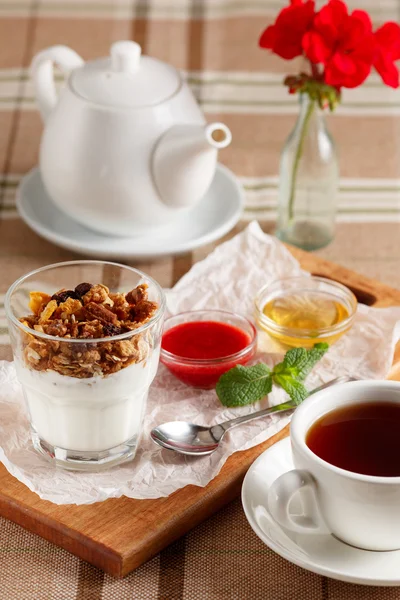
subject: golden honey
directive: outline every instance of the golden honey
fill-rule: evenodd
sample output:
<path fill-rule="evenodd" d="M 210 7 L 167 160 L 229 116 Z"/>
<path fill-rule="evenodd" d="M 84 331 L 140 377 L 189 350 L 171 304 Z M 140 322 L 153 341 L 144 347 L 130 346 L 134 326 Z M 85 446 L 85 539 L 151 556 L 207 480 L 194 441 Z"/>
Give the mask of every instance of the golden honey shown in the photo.
<path fill-rule="evenodd" d="M 276 323 L 279 327 L 268 327 L 260 321 L 261 327 L 285 345 L 310 347 L 319 342 L 323 341 L 332 344 L 348 329 L 334 327 L 349 318 L 349 309 L 334 296 L 317 290 L 310 290 L 289 293 L 274 297 L 264 305 L 262 311 L 264 315 Z M 333 327 L 332 335 L 325 330 Z M 284 331 L 288 328 L 292 331 Z M 299 330 L 297 336 L 295 330 Z"/>

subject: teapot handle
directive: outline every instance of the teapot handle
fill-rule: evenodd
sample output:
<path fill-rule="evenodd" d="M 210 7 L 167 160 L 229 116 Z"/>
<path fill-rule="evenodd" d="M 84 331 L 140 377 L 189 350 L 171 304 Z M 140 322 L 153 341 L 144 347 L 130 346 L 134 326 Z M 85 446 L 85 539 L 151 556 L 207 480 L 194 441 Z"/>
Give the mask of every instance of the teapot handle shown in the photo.
<path fill-rule="evenodd" d="M 31 71 L 33 79 L 35 94 L 44 123 L 57 103 L 57 96 L 54 81 L 53 64 L 56 63 L 60 68 L 66 77 L 72 70 L 83 65 L 84 61 L 75 51 L 66 46 L 60 45 L 56 45 L 42 51 L 37 54 L 33 59 L 31 66 Z"/>

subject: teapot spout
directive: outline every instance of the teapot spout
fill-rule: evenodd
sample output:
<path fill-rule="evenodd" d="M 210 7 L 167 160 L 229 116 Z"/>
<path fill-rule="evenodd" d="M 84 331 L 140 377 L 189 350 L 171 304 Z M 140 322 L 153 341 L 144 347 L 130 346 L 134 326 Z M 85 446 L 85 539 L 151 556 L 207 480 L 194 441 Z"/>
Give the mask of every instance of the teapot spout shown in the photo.
<path fill-rule="evenodd" d="M 218 150 L 226 147 L 230 144 L 232 136 L 228 127 L 220 122 L 204 125 L 185 124 L 172 126 L 161 138 L 158 142 L 153 155 L 153 175 L 155 184 L 161 199 L 166 205 L 172 208 L 181 208 L 193 206 L 204 196 L 213 179 L 216 167 Z"/>

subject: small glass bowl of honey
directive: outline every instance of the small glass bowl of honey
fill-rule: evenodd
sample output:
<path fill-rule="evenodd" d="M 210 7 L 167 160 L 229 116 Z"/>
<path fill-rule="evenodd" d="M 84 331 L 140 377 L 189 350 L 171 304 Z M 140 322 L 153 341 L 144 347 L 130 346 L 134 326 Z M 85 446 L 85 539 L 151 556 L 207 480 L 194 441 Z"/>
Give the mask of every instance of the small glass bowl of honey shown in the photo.
<path fill-rule="evenodd" d="M 357 307 L 357 300 L 353 293 L 345 286 L 335 281 L 321 277 L 313 276 L 297 276 L 277 280 L 261 288 L 255 299 L 255 315 L 259 327 L 286 346 L 311 348 L 316 343 L 325 342 L 331 345 L 350 329 L 354 319 Z"/>

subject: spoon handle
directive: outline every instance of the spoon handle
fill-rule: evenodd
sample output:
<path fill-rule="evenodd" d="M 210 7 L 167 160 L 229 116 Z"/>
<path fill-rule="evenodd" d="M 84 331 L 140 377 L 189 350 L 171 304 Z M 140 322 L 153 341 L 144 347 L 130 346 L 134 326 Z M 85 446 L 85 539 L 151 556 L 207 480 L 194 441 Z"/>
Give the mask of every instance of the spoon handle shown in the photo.
<path fill-rule="evenodd" d="M 265 416 L 273 413 L 287 411 L 293 411 L 297 405 L 292 401 L 289 401 L 252 413 L 235 418 L 216 425 L 210 428 L 210 430 L 216 442 L 220 441 L 227 430 L 239 425 Z M 312 394 L 336 384 L 347 383 L 345 382 L 356 380 L 352 377 L 344 375 L 335 378 L 309 392 Z"/>

